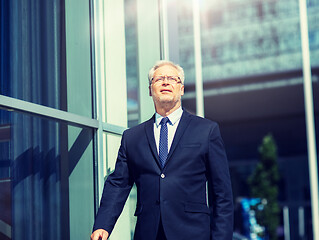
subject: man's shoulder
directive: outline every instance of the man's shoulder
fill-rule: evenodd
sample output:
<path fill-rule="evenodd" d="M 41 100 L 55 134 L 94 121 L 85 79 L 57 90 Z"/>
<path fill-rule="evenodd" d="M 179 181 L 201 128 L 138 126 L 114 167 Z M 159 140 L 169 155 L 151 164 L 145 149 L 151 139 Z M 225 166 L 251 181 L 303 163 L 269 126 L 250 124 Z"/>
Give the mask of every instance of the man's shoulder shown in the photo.
<path fill-rule="evenodd" d="M 190 117 L 192 121 L 193 124 L 208 125 L 212 126 L 216 126 L 219 124 L 216 121 L 202 117 L 195 115 L 186 111 L 185 112 L 186 117 Z"/>

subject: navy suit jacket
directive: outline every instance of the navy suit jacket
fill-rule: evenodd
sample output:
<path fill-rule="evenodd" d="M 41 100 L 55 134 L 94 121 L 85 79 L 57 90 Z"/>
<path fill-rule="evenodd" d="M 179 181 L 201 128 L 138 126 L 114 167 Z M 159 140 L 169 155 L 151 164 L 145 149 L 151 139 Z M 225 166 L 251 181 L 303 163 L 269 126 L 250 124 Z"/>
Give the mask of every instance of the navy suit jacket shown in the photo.
<path fill-rule="evenodd" d="M 191 239 L 208 240 L 232 240 L 233 224 L 233 203 L 231 185 L 228 165 L 223 143 L 217 123 L 190 114 L 184 110 L 172 143 L 165 166 L 162 168 L 160 163 L 153 132 L 154 116 L 149 120 L 135 127 L 126 130 L 123 135 L 114 172 L 108 177 L 105 183 L 99 210 L 97 214 L 93 230 L 102 228 L 111 233 L 116 221 L 120 214 L 134 182 L 137 187 L 137 205 L 135 213 L 137 217 L 134 240 L 155 240 L 161 217 L 164 230 L 168 239 L 177 240 Z M 208 197 L 205 191 L 208 186 Z"/>

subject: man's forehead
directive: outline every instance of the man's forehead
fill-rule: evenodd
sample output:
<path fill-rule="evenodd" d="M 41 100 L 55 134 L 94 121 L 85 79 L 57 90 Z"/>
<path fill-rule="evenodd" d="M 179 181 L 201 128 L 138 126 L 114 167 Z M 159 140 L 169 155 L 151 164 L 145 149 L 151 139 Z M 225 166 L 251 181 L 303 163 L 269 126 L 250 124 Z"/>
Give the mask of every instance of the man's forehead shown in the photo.
<path fill-rule="evenodd" d="M 155 70 L 154 75 L 170 74 L 174 74 L 174 75 L 178 74 L 178 70 L 175 67 L 168 64 L 167 65 L 163 65 L 159 67 Z"/>

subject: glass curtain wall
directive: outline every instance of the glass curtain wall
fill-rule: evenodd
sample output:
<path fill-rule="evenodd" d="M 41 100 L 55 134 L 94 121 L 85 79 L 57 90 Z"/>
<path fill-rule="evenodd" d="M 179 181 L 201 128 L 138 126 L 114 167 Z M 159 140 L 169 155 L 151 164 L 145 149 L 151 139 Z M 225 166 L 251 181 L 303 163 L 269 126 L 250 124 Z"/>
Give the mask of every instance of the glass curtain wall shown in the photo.
<path fill-rule="evenodd" d="M 57 124 L 21 114 L 14 114 L 1 110 L 1 177 L 2 192 L 1 197 L 3 201 L 1 207 L 6 214 L 1 215 L 1 221 L 7 226 L 6 230 L 1 232 L 1 239 L 16 239 L 23 238 L 42 239 L 46 232 L 50 233 L 49 239 L 55 239 L 62 235 L 61 223 L 62 219 L 61 212 L 57 212 L 66 201 L 61 199 L 60 176 L 60 147 L 56 144 L 60 139 L 59 128 Z M 60 70 L 61 66 L 54 58 L 64 56 L 61 44 L 60 16 L 61 8 L 60 4 L 34 2 L 1 1 L 1 94 L 41 104 L 55 108 L 60 108 L 60 83 L 66 80 Z M 51 81 L 42 81 L 49 78 Z M 55 25 L 58 29 L 53 30 Z"/>
<path fill-rule="evenodd" d="M 139 0 L 135 1 L 129 0 L 113 1 L 110 0 L 106 1 L 95 1 L 94 7 L 95 29 L 95 69 L 97 81 L 97 96 L 98 118 L 103 127 L 103 132 L 98 131 L 98 139 L 103 139 L 103 141 L 99 141 L 99 149 L 103 150 L 102 157 L 99 150 L 98 171 L 98 199 L 101 197 L 104 180 L 114 169 L 117 153 L 119 148 L 122 131 L 129 127 L 136 125 L 140 122 L 151 117 L 154 112 L 151 98 L 148 95 L 148 83 L 147 76 L 148 70 L 160 56 L 158 13 L 158 0 Z M 121 215 L 111 235 L 111 239 L 128 239 L 133 238 L 136 218 L 133 216 L 136 205 L 136 191 L 134 186 Z"/>
<path fill-rule="evenodd" d="M 90 10 L 88 1 L 51 1 L 26 0 L 22 1 L 0 1 L 1 19 L 0 25 L 1 35 L 0 104 L 5 110 L 0 111 L 0 226 L 0 239 L 79 239 L 90 235 L 94 217 L 94 149 L 93 145 L 95 129 L 85 123 L 92 118 L 92 80 L 91 75 Z M 73 122 L 84 121 L 78 125 Z M 75 7 L 78 11 L 69 11 Z M 69 115 L 74 113 L 79 115 Z"/>
<path fill-rule="evenodd" d="M 205 117 L 219 122 L 229 159 L 236 207 L 235 233 L 249 237 L 253 234 L 269 236 L 272 228 L 275 237 L 282 239 L 289 235 L 291 239 L 312 239 L 312 225 L 305 116 L 302 69 L 302 60 L 298 1 L 254 1 L 246 0 L 208 1 L 198 1 L 200 9 L 202 57 L 205 109 Z M 179 61 L 182 66 L 187 68 L 183 106 L 192 112 L 196 111 L 194 78 L 194 66 L 192 7 L 193 1 L 175 1 L 178 6 L 178 27 L 179 45 L 170 46 L 170 51 L 179 51 Z M 309 29 L 309 38 L 315 107 L 314 112 L 318 127 L 318 69 L 319 65 L 318 50 L 318 1 L 307 1 Z M 257 216 L 256 232 L 248 232 L 244 223 L 249 220 L 244 217 L 246 202 L 255 198 L 269 199 L 268 205 L 279 209 L 272 212 L 274 226 L 261 221 Z M 270 138 L 274 151 L 274 167 L 278 169 L 278 177 L 269 177 L 253 178 L 257 164 L 260 168 L 263 157 L 261 149 Z M 266 193 L 270 188 L 259 189 L 263 194 L 256 194 L 255 188 L 262 184 L 269 181 L 278 194 L 273 194 L 275 201 Z M 266 209 L 263 214 L 255 210 L 255 214 L 261 216 L 268 211 L 264 201 L 254 205 Z M 254 178 L 254 185 L 250 184 Z M 318 140 L 318 131 L 315 132 Z"/>
<path fill-rule="evenodd" d="M 151 117 L 154 112 L 152 100 L 148 92 L 147 74 L 149 69 L 161 56 L 159 5 L 158 0 L 95 1 L 77 0 L 42 1 L 38 0 L 9 1 L 1 0 L 0 4 L 1 18 L 0 77 L 0 213 L 0 239 L 82 239 L 89 238 L 103 187 L 104 179 L 113 170 L 122 132 L 129 126 L 133 126 Z M 110 239 L 128 239 L 133 237 L 135 220 L 133 216 L 136 200 L 134 189 Z"/>

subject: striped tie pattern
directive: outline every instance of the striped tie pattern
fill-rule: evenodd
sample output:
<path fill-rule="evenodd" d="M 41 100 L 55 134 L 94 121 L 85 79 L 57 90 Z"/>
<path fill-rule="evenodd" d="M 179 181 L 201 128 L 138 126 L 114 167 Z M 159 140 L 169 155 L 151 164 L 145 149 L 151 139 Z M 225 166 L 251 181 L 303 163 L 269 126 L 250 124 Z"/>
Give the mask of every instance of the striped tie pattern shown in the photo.
<path fill-rule="evenodd" d="M 168 117 L 166 117 L 162 119 L 160 123 L 161 127 L 160 132 L 159 151 L 159 156 L 162 167 L 164 167 L 167 158 L 168 152 L 168 133 L 167 124 L 169 121 Z"/>

